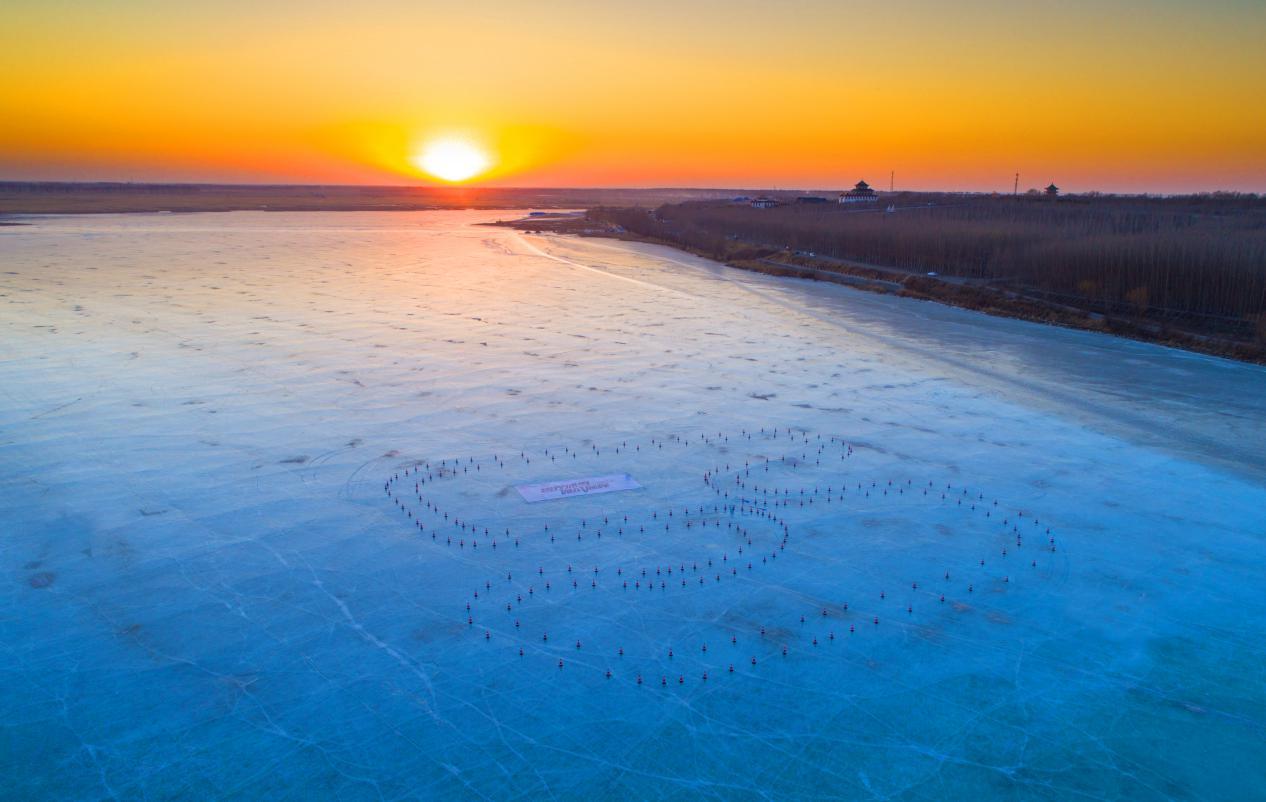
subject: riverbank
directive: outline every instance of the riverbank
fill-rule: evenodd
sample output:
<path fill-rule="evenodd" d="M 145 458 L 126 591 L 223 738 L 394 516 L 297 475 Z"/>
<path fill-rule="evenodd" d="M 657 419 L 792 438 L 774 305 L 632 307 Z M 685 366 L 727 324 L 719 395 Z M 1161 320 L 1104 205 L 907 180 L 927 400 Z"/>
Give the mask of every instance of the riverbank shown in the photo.
<path fill-rule="evenodd" d="M 1112 335 L 1255 364 L 1266 364 L 1266 344 L 1223 338 L 1188 331 L 1144 319 L 1110 315 L 1030 296 L 979 281 L 882 267 L 748 242 L 733 242 L 722 258 L 706 250 L 673 240 L 630 231 L 624 226 L 590 216 L 548 216 L 499 221 L 488 225 L 506 226 L 527 232 L 617 239 L 665 246 L 743 270 L 771 275 L 842 284 L 859 290 L 931 301 L 992 315 Z"/>

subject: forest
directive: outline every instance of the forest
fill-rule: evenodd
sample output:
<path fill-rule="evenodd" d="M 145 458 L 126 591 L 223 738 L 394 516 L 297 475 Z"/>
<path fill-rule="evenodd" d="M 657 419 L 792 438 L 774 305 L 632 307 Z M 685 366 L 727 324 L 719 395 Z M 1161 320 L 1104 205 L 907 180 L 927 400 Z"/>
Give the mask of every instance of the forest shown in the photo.
<path fill-rule="evenodd" d="M 1266 200 L 1253 195 L 1221 194 L 1175 197 L 1089 196 L 1049 197 L 888 193 L 876 204 L 803 204 L 788 196 L 777 208 L 757 209 L 745 203 L 701 201 L 662 205 L 655 209 L 594 209 L 589 216 L 644 237 L 679 245 L 700 254 L 727 261 L 754 248 L 791 255 L 813 255 L 818 261 L 845 260 L 867 266 L 908 271 L 912 277 L 933 272 L 971 284 L 1110 316 L 1126 317 L 1218 336 L 1266 343 Z"/>

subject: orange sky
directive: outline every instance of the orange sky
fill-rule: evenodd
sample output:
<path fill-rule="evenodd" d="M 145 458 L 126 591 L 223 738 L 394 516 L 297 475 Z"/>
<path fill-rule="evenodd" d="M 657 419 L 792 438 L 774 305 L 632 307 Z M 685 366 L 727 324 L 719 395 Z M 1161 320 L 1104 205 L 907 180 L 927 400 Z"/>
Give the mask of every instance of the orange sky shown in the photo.
<path fill-rule="evenodd" d="M 882 187 L 895 169 L 899 188 L 1009 190 L 1016 170 L 1024 188 L 1054 181 L 1069 190 L 1170 191 L 1230 189 L 1266 192 L 1266 3 L 1250 0 L 1190 3 L 1171 0 L 1032 3 L 970 0 L 955 2 L 555 2 L 228 2 L 193 4 L 139 0 L 111 4 L 81 0 L 8 0 L 0 12 L 0 179 L 229 181 L 234 182 L 431 183 L 411 159 L 429 139 L 458 135 L 487 149 L 495 165 L 475 183 L 532 186 L 701 186 L 834 188 L 865 178 Z"/>

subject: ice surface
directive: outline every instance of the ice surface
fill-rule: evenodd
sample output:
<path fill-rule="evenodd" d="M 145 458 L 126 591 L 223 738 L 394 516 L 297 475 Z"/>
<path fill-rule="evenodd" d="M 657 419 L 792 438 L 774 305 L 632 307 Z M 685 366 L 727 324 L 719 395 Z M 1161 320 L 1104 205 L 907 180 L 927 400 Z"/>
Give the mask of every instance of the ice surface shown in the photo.
<path fill-rule="evenodd" d="M 529 236 L 472 225 L 488 212 L 237 214 L 41 218 L 0 232 L 0 670 L 0 760 L 7 794 L 20 798 L 928 798 L 1261 798 L 1266 784 L 1266 370 L 1207 357 L 817 284 L 746 274 L 653 246 Z M 528 504 L 512 488 L 526 483 L 629 472 L 642 489 Z"/>

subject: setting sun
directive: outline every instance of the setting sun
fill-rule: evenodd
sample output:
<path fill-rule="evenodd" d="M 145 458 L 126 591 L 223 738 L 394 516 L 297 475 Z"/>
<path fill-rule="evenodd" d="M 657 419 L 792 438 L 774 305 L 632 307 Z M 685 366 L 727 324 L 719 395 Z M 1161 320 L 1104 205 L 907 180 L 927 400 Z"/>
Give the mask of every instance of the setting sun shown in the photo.
<path fill-rule="evenodd" d="M 484 151 L 467 141 L 458 139 L 443 139 L 429 142 L 415 159 L 417 166 L 432 176 L 448 182 L 458 182 L 470 179 L 487 170 L 490 165 L 490 159 Z"/>
<path fill-rule="evenodd" d="M 1266 134 L 1266 0 L 273 0 L 0 0 L 0 641 L 0 800 L 127 798 L 640 799 L 704 795 L 720 800 L 1266 799 Z"/>

